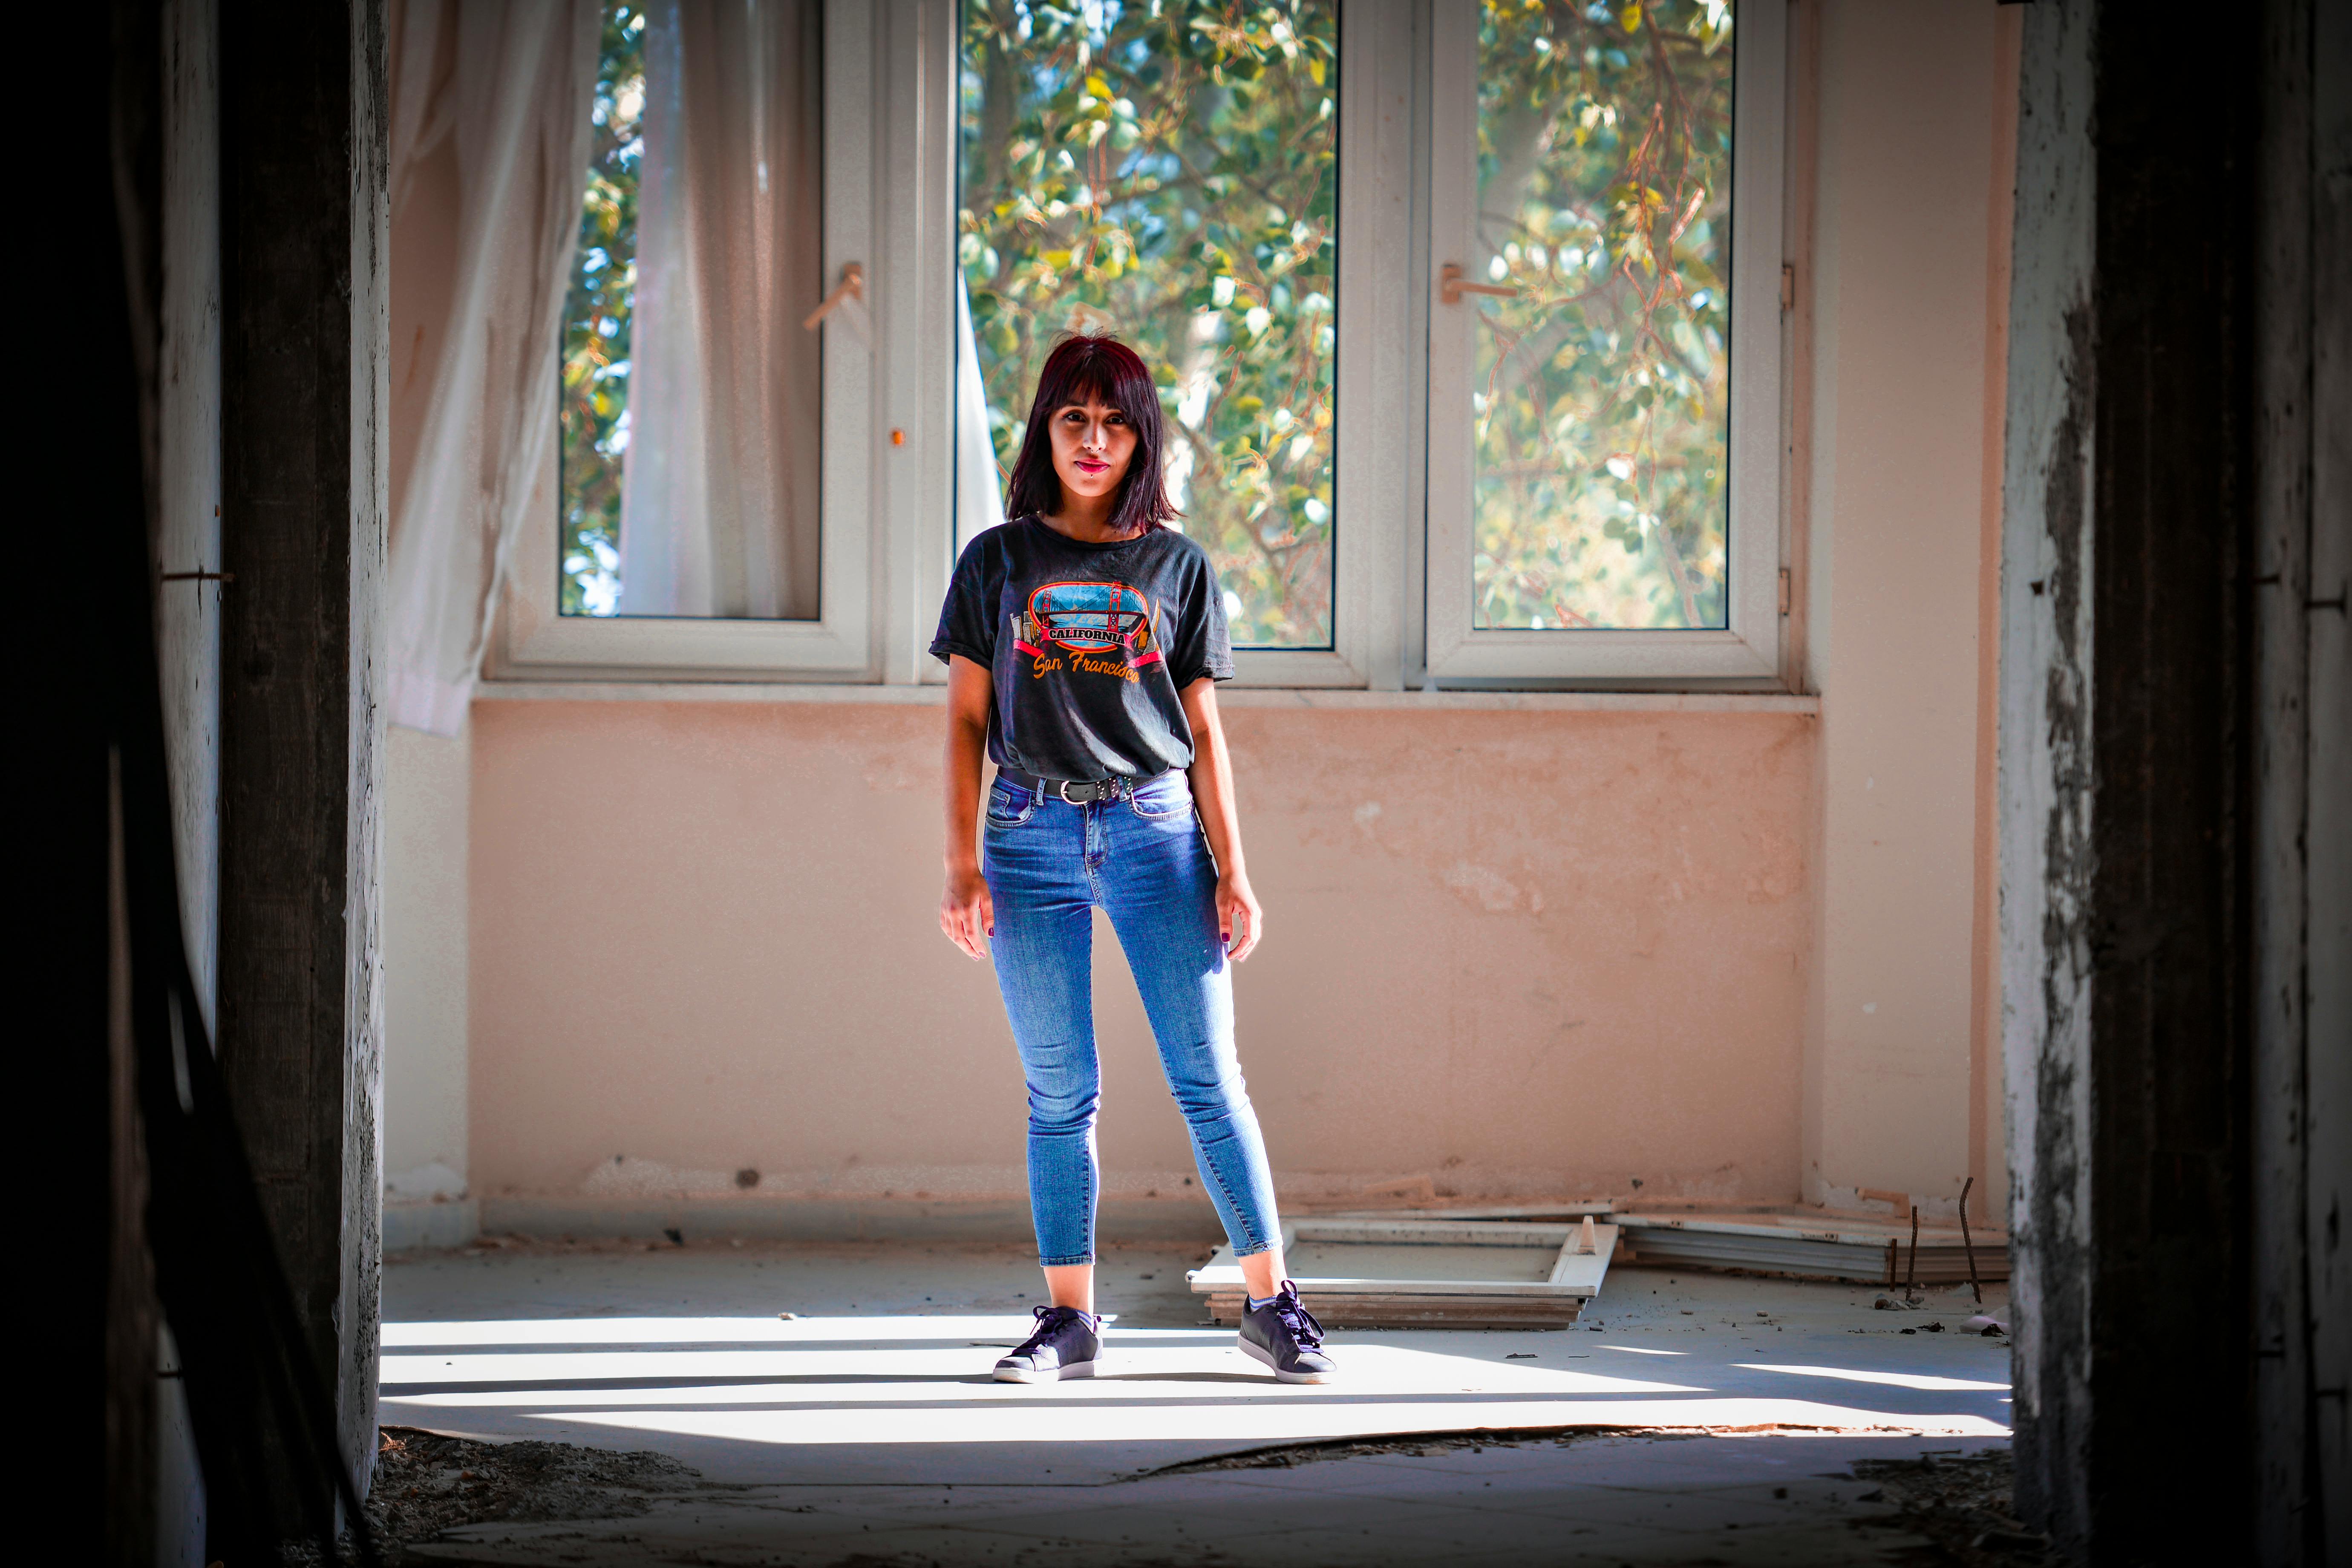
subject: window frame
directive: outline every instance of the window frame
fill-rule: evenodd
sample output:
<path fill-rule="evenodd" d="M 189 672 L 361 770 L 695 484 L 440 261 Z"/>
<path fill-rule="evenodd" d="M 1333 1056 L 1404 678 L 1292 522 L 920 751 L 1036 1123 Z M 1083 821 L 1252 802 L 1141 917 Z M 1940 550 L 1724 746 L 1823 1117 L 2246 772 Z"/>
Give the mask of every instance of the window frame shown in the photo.
<path fill-rule="evenodd" d="M 552 429 L 539 496 L 516 543 L 494 647 L 494 674 L 513 679 L 593 679 L 648 675 L 668 679 L 853 679 L 875 674 L 877 477 L 873 461 L 880 363 L 888 345 L 877 308 L 875 342 L 865 344 L 837 316 L 823 323 L 819 617 L 811 621 L 705 617 L 565 616 L 559 613 L 560 484 Z M 866 268 L 869 305 L 877 305 L 901 280 L 877 278 L 877 258 L 885 255 L 876 174 L 890 94 L 877 91 L 882 29 L 876 9 L 856 0 L 825 0 L 823 16 L 824 277 L 836 279 L 846 263 Z"/>
<path fill-rule="evenodd" d="M 1769 679 L 1780 672 L 1781 324 L 1780 300 L 1785 108 L 1785 0 L 1739 0 L 1735 28 L 1727 459 L 1727 627 L 1720 630 L 1481 629 L 1472 626 L 1472 388 L 1475 374 L 1475 298 L 1432 308 L 1430 327 L 1425 669 L 1432 682 L 1528 683 Z M 1438 270 L 1467 246 L 1475 221 L 1478 0 L 1433 0 L 1432 28 L 1430 238 L 1423 297 L 1434 302 Z"/>
<path fill-rule="evenodd" d="M 1305 690 L 1712 689 L 1780 689 L 1781 250 L 1786 0 L 1740 0 L 1736 58 L 1730 439 L 1731 622 L 1728 631 L 1476 631 L 1468 627 L 1468 340 L 1441 344 L 1453 308 L 1435 303 L 1442 221 L 1466 234 L 1475 184 L 1441 178 L 1440 151 L 1475 161 L 1476 0 L 1339 0 L 1339 170 L 1332 645 L 1328 649 L 1236 649 L 1237 686 Z M 955 552 L 954 417 L 959 0 L 825 0 L 826 269 L 863 264 L 875 339 L 869 347 L 835 321 L 825 324 L 821 618 L 812 622 L 560 616 L 557 612 L 560 489 L 552 429 L 532 518 L 515 542 L 484 676 L 509 681 L 694 683 L 939 686 L 946 670 L 927 653 Z M 1451 607 L 1432 588 L 1458 581 Z"/>
<path fill-rule="evenodd" d="M 1414 526 L 1405 456 L 1416 443 L 1412 342 L 1405 333 L 1380 331 L 1410 295 L 1410 277 L 1380 259 L 1410 256 L 1412 248 L 1412 149 L 1413 7 L 1389 0 L 1339 0 L 1338 168 L 1332 570 L 1332 644 L 1326 649 L 1236 648 L 1234 661 L 1238 685 L 1297 689 L 1366 689 L 1394 644 L 1393 616 L 1381 616 L 1379 606 L 1394 604 L 1400 544 Z"/>

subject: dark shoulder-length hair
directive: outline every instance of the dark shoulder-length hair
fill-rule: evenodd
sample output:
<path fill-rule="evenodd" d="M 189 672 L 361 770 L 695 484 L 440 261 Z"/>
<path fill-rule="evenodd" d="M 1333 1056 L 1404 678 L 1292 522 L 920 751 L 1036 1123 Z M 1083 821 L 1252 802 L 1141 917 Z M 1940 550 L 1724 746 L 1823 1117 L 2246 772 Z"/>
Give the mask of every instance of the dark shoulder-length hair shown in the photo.
<path fill-rule="evenodd" d="M 1053 348 L 1041 369 L 1022 445 L 1008 480 L 1006 517 L 1059 512 L 1063 490 L 1053 463 L 1049 422 L 1061 408 L 1093 399 L 1121 413 L 1137 434 L 1137 446 L 1112 511 L 1111 527 L 1124 533 L 1160 527 L 1181 514 L 1168 499 L 1163 478 L 1165 420 L 1150 370 L 1136 351 L 1111 336 L 1073 335 Z"/>

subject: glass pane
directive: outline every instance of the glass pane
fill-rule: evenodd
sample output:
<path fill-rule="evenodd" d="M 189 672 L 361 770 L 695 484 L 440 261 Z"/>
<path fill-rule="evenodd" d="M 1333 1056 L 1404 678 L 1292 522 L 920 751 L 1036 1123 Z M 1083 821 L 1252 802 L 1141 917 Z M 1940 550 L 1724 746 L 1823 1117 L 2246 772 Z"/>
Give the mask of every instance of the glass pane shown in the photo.
<path fill-rule="evenodd" d="M 605 6 L 588 171 L 566 322 L 562 404 L 562 608 L 588 615 L 806 619 L 818 616 L 822 337 L 802 321 L 824 295 L 820 0 L 663 0 Z"/>
<path fill-rule="evenodd" d="M 1483 628 L 1719 628 L 1727 625 L 1727 362 L 1732 37 L 1730 0 L 1644 0 L 1578 7 L 1536 0 L 1483 0 L 1480 36 L 1478 105 L 1478 231 L 1469 282 L 1517 290 L 1516 297 L 1465 296 L 1478 312 L 1474 392 L 1474 626 Z"/>
<path fill-rule="evenodd" d="M 629 437 L 628 400 L 632 319 L 635 312 L 638 173 L 644 147 L 645 63 L 643 5 L 616 5 L 605 8 L 592 119 L 591 154 L 565 319 L 560 401 L 560 454 L 562 504 L 560 608 L 562 614 L 612 616 L 617 607 L 624 456 Z"/>
<path fill-rule="evenodd" d="M 1017 452 L 1037 365 L 1061 332 L 1109 330 L 1129 341 L 1153 364 L 1171 426 L 1167 477 L 1186 531 L 1204 544 L 1221 573 L 1236 645 L 1319 648 L 1331 645 L 1338 26 L 1333 0 L 1239 4 L 1191 0 L 1093 0 L 1059 7 L 1021 0 L 966 0 L 961 39 L 961 187 L 959 250 L 985 410 L 1000 480 Z"/>

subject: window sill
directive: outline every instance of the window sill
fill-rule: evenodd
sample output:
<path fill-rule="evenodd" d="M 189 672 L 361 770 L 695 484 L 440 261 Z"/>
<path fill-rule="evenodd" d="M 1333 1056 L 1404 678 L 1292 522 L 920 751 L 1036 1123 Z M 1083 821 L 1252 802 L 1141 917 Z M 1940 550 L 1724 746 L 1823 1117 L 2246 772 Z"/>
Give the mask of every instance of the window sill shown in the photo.
<path fill-rule="evenodd" d="M 1818 715 L 1819 698 L 1809 694 L 1648 691 L 1399 691 L 1227 687 L 1219 689 L 1220 705 L 1228 708 L 1342 710 L 1496 711 L 1557 711 Z M 944 705 L 944 684 L 904 685 L 764 682 L 482 680 L 476 689 L 477 701 L 650 701 L 727 703 Z"/>

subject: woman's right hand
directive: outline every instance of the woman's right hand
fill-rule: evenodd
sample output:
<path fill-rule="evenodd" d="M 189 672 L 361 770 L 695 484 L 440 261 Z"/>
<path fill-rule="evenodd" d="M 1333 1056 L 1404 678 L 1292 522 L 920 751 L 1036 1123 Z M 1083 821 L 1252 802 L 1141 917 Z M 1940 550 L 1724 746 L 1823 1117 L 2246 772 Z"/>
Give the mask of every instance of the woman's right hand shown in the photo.
<path fill-rule="evenodd" d="M 989 956 L 984 939 L 993 935 L 994 925 L 992 895 L 980 868 L 976 864 L 950 868 L 940 907 L 940 926 L 947 938 L 975 962 Z"/>
<path fill-rule="evenodd" d="M 992 712 L 992 697 L 989 668 L 959 653 L 950 657 L 944 784 L 946 884 L 940 905 L 940 926 L 949 940 L 976 962 L 988 956 L 984 939 L 993 934 L 993 904 L 981 868 L 975 839 L 981 810 L 982 764 Z"/>

